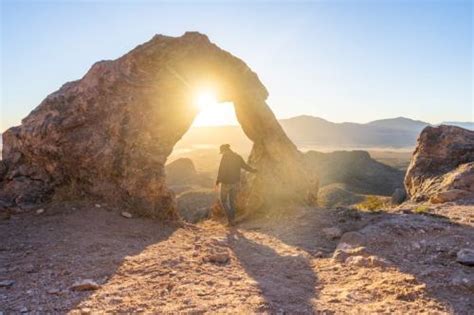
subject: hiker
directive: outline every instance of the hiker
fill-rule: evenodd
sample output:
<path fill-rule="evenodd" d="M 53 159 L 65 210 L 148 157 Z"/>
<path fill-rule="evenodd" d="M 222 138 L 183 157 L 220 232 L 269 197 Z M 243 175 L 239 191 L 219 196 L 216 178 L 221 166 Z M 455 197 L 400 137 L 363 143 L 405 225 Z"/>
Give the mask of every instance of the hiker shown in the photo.
<path fill-rule="evenodd" d="M 222 157 L 219 168 L 218 175 L 216 182 L 216 190 L 220 183 L 220 201 L 226 213 L 230 227 L 234 225 L 235 213 L 235 199 L 239 189 L 240 181 L 240 174 L 242 168 L 249 172 L 256 173 L 257 170 L 248 165 L 240 155 L 232 151 L 229 144 L 224 144 L 220 146 L 220 153 Z"/>

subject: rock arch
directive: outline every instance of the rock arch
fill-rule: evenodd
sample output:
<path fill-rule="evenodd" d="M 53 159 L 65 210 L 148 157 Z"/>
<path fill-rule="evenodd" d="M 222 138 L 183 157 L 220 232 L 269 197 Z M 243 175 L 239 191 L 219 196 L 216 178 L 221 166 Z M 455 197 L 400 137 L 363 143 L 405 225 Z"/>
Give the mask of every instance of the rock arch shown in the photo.
<path fill-rule="evenodd" d="M 4 169 L 0 184 L 0 198 L 4 204 L 24 206 L 44 201 L 63 192 L 88 195 L 112 201 L 126 202 L 145 214 L 161 217 L 173 216 L 174 197 L 165 184 L 164 165 L 174 146 L 189 128 L 198 110 L 191 106 L 194 86 L 210 82 L 217 90 L 219 101 L 233 101 L 237 118 L 245 133 L 254 144 L 248 161 L 259 169 L 259 174 L 246 177 L 241 200 L 251 207 L 259 207 L 273 201 L 288 200 L 302 202 L 308 198 L 308 194 L 316 195 L 317 189 L 305 170 L 301 154 L 285 134 L 266 102 L 268 93 L 256 74 L 250 70 L 244 62 L 210 42 L 206 36 L 195 32 L 189 32 L 180 37 L 156 36 L 116 60 L 96 62 L 82 79 L 64 84 L 59 90 L 51 94 L 16 127 L 11 128 L 3 134 L 3 157 Z"/>

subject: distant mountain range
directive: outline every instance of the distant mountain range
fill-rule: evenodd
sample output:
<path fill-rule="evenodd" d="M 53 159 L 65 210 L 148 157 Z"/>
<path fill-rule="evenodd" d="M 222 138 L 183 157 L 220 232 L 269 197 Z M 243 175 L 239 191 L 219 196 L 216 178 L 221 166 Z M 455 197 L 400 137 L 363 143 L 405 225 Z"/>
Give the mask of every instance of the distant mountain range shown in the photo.
<path fill-rule="evenodd" d="M 426 122 L 402 117 L 378 120 L 363 124 L 346 122 L 342 123 L 334 123 L 318 117 L 303 115 L 285 119 L 279 119 L 280 123 L 292 141 L 299 147 L 319 147 L 348 149 L 353 148 L 404 148 L 413 147 L 421 130 L 430 124 Z M 214 146 L 223 143 L 230 143 L 235 147 L 241 149 L 248 149 L 251 144 L 249 140 L 244 134 L 240 126 L 216 126 L 214 127 L 197 127 L 191 128 L 177 145 L 177 148 Z M 458 122 L 448 121 L 441 124 L 455 125 L 467 129 L 474 130 L 474 122 Z"/>
<path fill-rule="evenodd" d="M 280 123 L 292 141 L 299 147 L 310 147 L 343 148 L 347 149 L 354 148 L 407 148 L 415 146 L 417 138 L 422 129 L 432 124 L 426 122 L 402 117 L 378 120 L 363 124 L 346 122 L 342 123 L 334 123 L 318 117 L 304 115 L 285 119 L 279 119 Z M 237 144 L 238 148 L 251 145 L 239 126 L 221 126 L 217 127 L 201 127 L 191 128 L 185 135 L 179 144 L 179 147 L 191 146 L 197 143 L 201 144 L 216 145 L 223 143 Z M 468 129 L 474 130 L 474 122 L 446 122 L 442 124 L 456 125 Z"/>
<path fill-rule="evenodd" d="M 375 147 L 380 148 L 389 147 L 396 148 L 411 147 L 416 144 L 416 140 L 421 130 L 432 124 L 426 122 L 402 117 L 378 120 L 363 124 L 355 123 L 334 123 L 317 117 L 309 116 L 299 116 L 291 118 L 280 120 L 280 122 L 290 138 L 298 145 L 313 145 L 326 146 L 353 147 Z M 470 129 L 474 129 L 474 122 L 450 122 L 445 124 L 455 125 Z"/>

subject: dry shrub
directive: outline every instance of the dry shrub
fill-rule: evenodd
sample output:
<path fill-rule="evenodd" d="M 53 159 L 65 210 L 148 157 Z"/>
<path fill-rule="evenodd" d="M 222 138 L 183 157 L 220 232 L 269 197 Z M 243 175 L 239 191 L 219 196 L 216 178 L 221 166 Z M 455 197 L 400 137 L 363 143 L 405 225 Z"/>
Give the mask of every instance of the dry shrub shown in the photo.
<path fill-rule="evenodd" d="M 380 210 L 388 206 L 385 200 L 377 196 L 372 195 L 365 197 L 365 200 L 358 204 L 356 206 L 357 209 L 362 210 L 375 211 Z"/>
<path fill-rule="evenodd" d="M 413 209 L 414 214 L 415 213 L 422 214 L 428 212 L 430 210 L 428 206 L 424 205 L 420 205 Z"/>

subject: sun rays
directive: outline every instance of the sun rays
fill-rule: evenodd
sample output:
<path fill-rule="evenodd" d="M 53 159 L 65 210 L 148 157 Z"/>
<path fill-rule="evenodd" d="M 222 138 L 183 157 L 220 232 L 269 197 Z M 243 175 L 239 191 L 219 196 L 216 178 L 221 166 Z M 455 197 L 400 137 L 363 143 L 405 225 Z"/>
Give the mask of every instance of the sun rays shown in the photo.
<path fill-rule="evenodd" d="M 229 125 L 234 125 L 238 124 L 235 114 L 234 107 L 232 102 L 219 102 L 215 91 L 211 88 L 201 88 L 196 91 L 193 104 L 195 106 L 200 110 L 193 123 L 194 127 L 214 126 Z"/>

